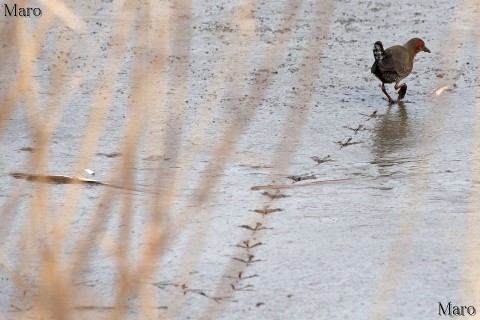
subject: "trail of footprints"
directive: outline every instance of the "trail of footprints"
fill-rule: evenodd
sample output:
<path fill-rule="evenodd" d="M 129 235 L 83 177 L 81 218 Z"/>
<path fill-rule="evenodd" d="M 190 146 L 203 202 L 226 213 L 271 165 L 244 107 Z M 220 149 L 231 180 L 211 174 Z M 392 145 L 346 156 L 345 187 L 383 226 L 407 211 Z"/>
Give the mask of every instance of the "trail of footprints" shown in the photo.
<path fill-rule="evenodd" d="M 234 256 L 231 258 L 240 264 L 237 273 L 223 277 L 230 281 L 229 286 L 232 296 L 228 295 L 219 297 L 209 294 L 204 290 L 189 288 L 187 284 L 180 284 L 169 282 L 158 282 L 152 284 L 160 289 L 164 289 L 168 287 L 175 287 L 182 291 L 184 295 L 189 293 L 201 295 L 218 303 L 225 301 L 232 302 L 238 302 L 232 298 L 235 291 L 255 291 L 255 286 L 249 283 L 248 280 L 261 276 L 257 274 L 247 274 L 248 268 L 252 265 L 264 261 L 256 256 L 254 252 L 257 248 L 266 244 L 258 241 L 256 235 L 260 232 L 267 232 L 272 229 L 260 222 L 256 222 L 251 225 L 241 225 L 237 227 L 251 231 L 249 238 L 234 246 L 244 252 L 239 256 Z M 260 215 L 259 217 L 263 218 L 268 215 L 283 211 L 283 208 L 271 207 L 271 204 L 264 207 L 251 210 L 250 211 Z M 286 177 L 294 183 L 306 180 L 318 179 L 314 172 L 288 176 Z M 363 143 L 363 141 L 356 140 L 351 136 L 336 142 L 341 149 L 353 145 Z M 277 190 L 276 192 L 263 191 L 261 195 L 267 197 L 272 201 L 288 197 L 288 195 L 282 193 Z M 361 132 L 371 130 L 364 124 L 359 124 L 355 127 L 347 126 L 343 126 L 343 128 L 350 130 L 356 135 Z M 315 162 L 317 166 L 334 160 L 329 155 L 322 157 L 314 156 L 310 158 Z M 367 117 L 365 122 L 379 117 L 376 110 L 370 114 L 361 114 Z M 256 302 L 254 306 L 259 307 L 265 305 L 265 302 Z M 293 297 L 289 293 L 288 298 Z"/>
<path fill-rule="evenodd" d="M 236 275 L 227 277 L 238 282 L 260 276 L 257 273 L 246 277 L 244 273 L 253 263 L 261 263 L 263 260 L 259 258 L 251 251 L 255 248 L 265 244 L 256 240 L 256 234 L 259 232 L 268 232 L 270 228 L 257 221 L 254 225 L 241 225 L 240 227 L 252 231 L 250 238 L 235 246 L 245 250 L 245 257 L 234 257 L 233 259 L 243 264 L 243 270 Z M 263 216 L 260 217 L 283 211 L 283 208 L 271 207 L 271 204 L 262 208 L 250 210 Z M 286 176 L 294 183 L 305 180 L 314 179 L 318 179 L 314 172 L 297 175 Z M 363 141 L 354 140 L 352 136 L 334 143 L 340 144 L 340 149 L 353 145 L 363 143 Z M 288 197 L 288 195 L 281 193 L 277 190 L 278 191 L 273 193 L 264 190 L 261 194 L 273 201 L 277 199 Z M 356 135 L 361 132 L 371 130 L 364 124 L 362 123 L 355 127 L 345 126 L 343 127 L 352 131 Z M 314 156 L 310 158 L 315 162 L 317 166 L 334 160 L 329 155 L 322 157 Z M 254 286 L 250 284 L 239 286 L 231 284 L 232 291 L 254 291 Z M 368 115 L 362 114 L 367 117 L 365 122 L 378 117 L 377 110 Z M 266 304 L 263 302 L 257 302 L 255 306 L 259 307 Z M 286 297 L 291 297 L 291 294 Z"/>

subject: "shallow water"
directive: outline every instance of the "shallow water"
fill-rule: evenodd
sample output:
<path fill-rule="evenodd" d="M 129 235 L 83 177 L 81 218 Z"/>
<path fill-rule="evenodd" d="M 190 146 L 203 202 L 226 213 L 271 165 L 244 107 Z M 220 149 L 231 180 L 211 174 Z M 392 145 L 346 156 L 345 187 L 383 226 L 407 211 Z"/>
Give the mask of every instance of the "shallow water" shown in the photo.
<path fill-rule="evenodd" d="M 149 279 L 148 291 L 160 308 L 159 313 L 166 318 L 288 319 L 392 319 L 435 318 L 439 301 L 460 301 L 470 274 L 464 273 L 466 229 L 476 227 L 468 223 L 469 213 L 477 212 L 478 144 L 478 53 L 474 49 L 477 42 L 465 20 L 458 19 L 478 9 L 477 3 L 440 1 L 429 2 L 341 1 L 330 4 L 301 3 L 300 13 L 283 41 L 272 42 L 286 23 L 281 14 L 284 3 L 260 2 L 255 13 L 254 43 L 229 36 L 235 26 L 224 22 L 239 7 L 226 3 L 195 4 L 190 56 L 171 55 L 169 83 L 164 88 L 175 107 L 158 113 L 160 102 L 153 96 L 132 170 L 138 191 L 119 191 L 121 196 L 132 195 L 134 216 L 127 227 L 121 219 L 122 202 L 117 201 L 108 210 L 96 249 L 81 277 L 84 306 L 112 305 L 117 277 L 109 243 L 117 241 L 126 227 L 132 234 L 132 253 L 145 247 L 141 235 L 144 229 L 156 179 L 170 180 L 176 174 L 185 174 L 166 223 L 182 219 L 182 228 L 173 232 L 174 240 L 155 264 L 161 270 Z M 25 109 L 19 106 L 9 119 L 2 138 L 0 204 L 6 206 L 13 189 L 25 183 L 8 217 L 9 226 L 1 229 L 4 259 L 14 266 L 20 262 L 21 251 L 36 249 L 14 247 L 27 224 L 28 203 L 35 189 L 32 183 L 12 179 L 10 172 L 29 172 L 33 137 Z M 423 37 L 433 54 L 418 54 L 414 72 L 406 80 L 409 86 L 405 101 L 388 106 L 379 83 L 369 72 L 372 61 L 371 46 L 378 39 L 387 46 L 406 41 L 411 35 Z M 129 109 L 132 60 L 142 58 L 142 50 L 129 50 L 118 79 L 118 90 L 97 150 L 89 166 L 99 181 L 110 182 L 112 168 L 123 158 L 124 129 L 135 111 Z M 50 174 L 71 175 L 89 122 L 91 91 L 99 87 L 94 73 L 67 107 L 50 142 Z M 79 209 L 72 221 L 72 236 L 66 250 L 68 257 L 90 221 L 96 219 L 95 207 L 102 204 L 101 186 L 50 186 L 56 219 L 66 205 L 62 200 L 77 188 L 84 188 Z M 18 296 L 8 275 L 1 273 L 0 308 L 7 315 L 15 314 L 10 301 L 27 310 L 26 297 Z M 214 177 L 218 179 L 205 201 L 198 206 L 192 196 L 201 192 L 202 180 Z M 226 138 L 236 147 L 215 159 L 211 152 Z M 110 22 L 117 17 L 104 13 L 86 20 Z M 295 183 L 287 177 L 292 175 L 317 177 Z M 100 308 L 83 308 L 81 314 L 109 312 Z M 106 54 L 93 61 L 98 68 L 109 61 Z M 208 169 L 219 163 L 226 158 L 225 166 L 213 173 Z M 239 125 L 235 135 L 226 134 L 233 121 Z M 434 97 L 431 93 L 445 84 L 449 89 Z M 332 161 L 317 164 L 311 157 L 327 158 Z M 261 194 L 265 192 L 284 196 L 273 199 Z M 231 79 L 235 76 L 244 77 L 240 84 Z M 465 304 L 476 303 L 466 295 Z M 131 318 L 139 316 L 132 307 Z M 168 182 L 160 192 L 169 191 Z M 185 93 L 186 102 L 178 103 Z M 413 21 L 407 29 L 404 21 Z M 277 43 L 273 51 L 268 44 Z"/>

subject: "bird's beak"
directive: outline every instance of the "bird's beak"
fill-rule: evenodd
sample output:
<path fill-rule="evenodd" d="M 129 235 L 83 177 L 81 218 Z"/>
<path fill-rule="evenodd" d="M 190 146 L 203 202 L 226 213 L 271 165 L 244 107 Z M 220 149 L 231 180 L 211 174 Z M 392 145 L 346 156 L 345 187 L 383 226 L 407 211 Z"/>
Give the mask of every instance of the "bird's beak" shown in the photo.
<path fill-rule="evenodd" d="M 431 51 L 426 47 L 424 47 L 423 50 L 425 52 L 431 53 Z"/>

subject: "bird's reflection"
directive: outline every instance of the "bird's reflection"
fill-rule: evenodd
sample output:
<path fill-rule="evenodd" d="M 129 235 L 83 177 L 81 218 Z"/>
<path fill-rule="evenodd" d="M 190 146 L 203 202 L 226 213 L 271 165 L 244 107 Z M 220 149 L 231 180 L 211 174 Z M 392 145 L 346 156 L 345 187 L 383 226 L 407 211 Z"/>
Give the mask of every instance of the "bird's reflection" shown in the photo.
<path fill-rule="evenodd" d="M 390 166 L 398 162 L 398 151 L 408 145 L 409 125 L 407 109 L 402 101 L 398 101 L 397 104 L 389 106 L 385 115 L 379 119 L 374 128 L 372 151 L 374 158 L 373 164 L 374 163 L 381 167 L 385 167 Z"/>

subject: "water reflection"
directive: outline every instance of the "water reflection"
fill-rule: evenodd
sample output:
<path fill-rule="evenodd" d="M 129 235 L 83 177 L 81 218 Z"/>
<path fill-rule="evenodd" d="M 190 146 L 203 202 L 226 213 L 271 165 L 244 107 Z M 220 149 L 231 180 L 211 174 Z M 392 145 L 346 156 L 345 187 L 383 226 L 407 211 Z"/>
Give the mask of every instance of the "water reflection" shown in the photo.
<path fill-rule="evenodd" d="M 398 103 L 389 107 L 385 115 L 378 119 L 374 128 L 374 132 L 372 138 L 372 153 L 374 157 L 374 161 L 372 162 L 380 167 L 387 167 L 404 162 L 409 158 L 401 152 L 404 148 L 409 146 L 411 139 L 409 139 L 410 131 L 408 113 L 403 101 L 399 101 Z"/>

